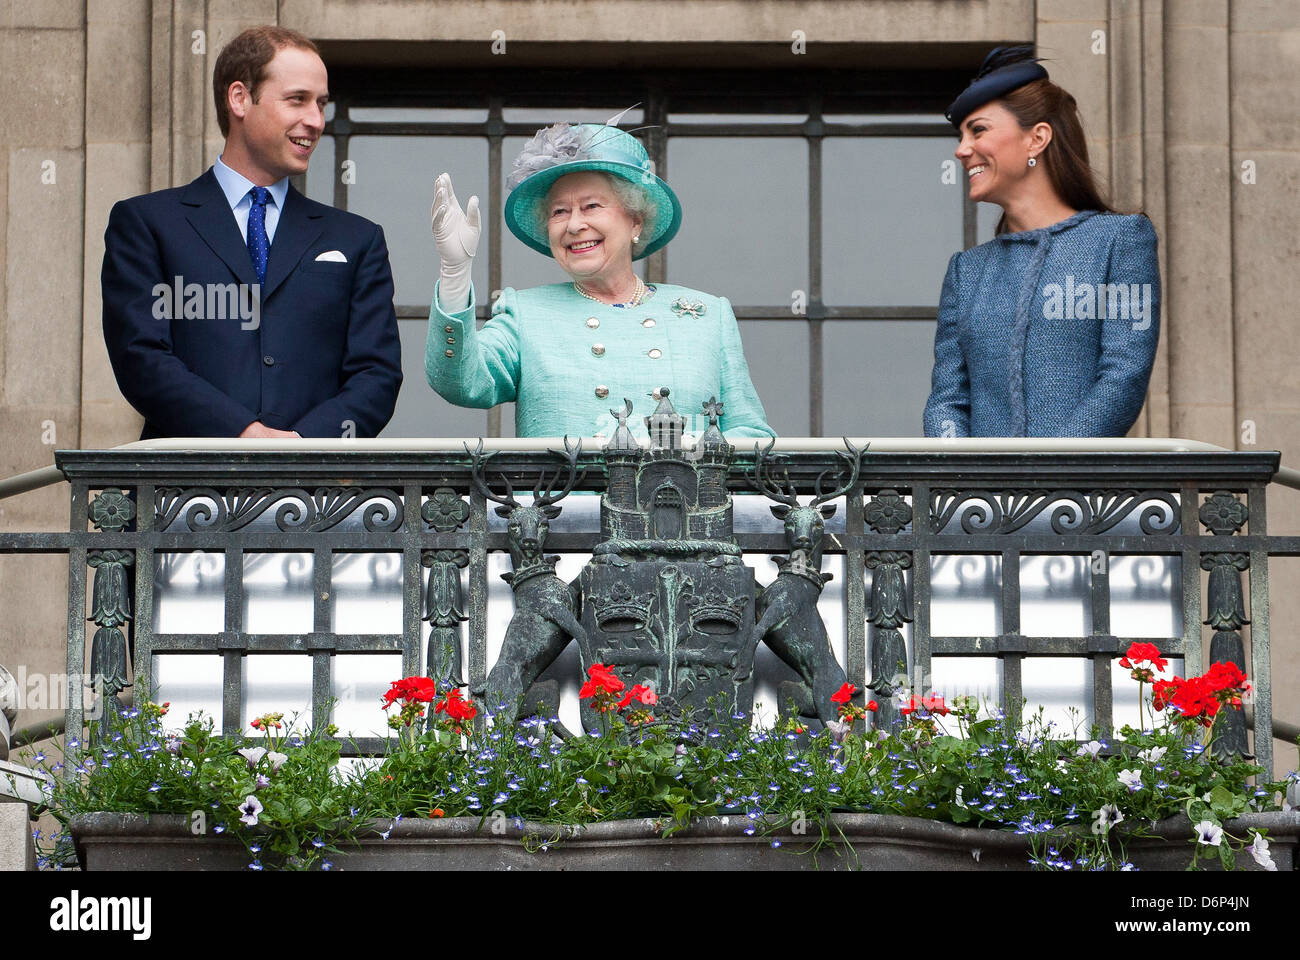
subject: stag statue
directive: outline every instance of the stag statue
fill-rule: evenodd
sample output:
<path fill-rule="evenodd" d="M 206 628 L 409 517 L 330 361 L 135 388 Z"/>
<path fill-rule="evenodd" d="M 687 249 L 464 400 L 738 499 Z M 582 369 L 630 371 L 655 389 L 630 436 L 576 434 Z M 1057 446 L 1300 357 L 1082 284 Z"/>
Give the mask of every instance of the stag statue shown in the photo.
<path fill-rule="evenodd" d="M 513 723 L 522 699 L 544 669 L 560 654 L 571 639 L 586 636 L 576 616 L 581 604 L 578 585 L 565 583 L 554 571 L 559 556 L 545 556 L 544 548 L 550 522 L 562 511 L 556 504 L 571 491 L 578 478 L 578 459 L 581 453 L 581 440 L 572 448 L 566 436 L 564 454 L 551 450 L 566 461 L 548 478 L 544 470 L 538 477 L 532 504 L 522 505 L 516 500 L 508 477 L 500 475 L 505 487 L 504 496 L 490 489 L 482 468 L 492 454 L 484 455 L 481 439 L 475 452 L 466 448 L 472 459 L 472 483 L 484 497 L 498 504 L 495 511 L 506 519 L 513 571 L 502 576 L 514 591 L 515 611 L 505 633 L 500 655 L 481 688 L 473 690 L 496 714 L 496 723 L 506 725 Z M 555 487 L 563 474 L 565 480 L 557 493 Z"/>
<path fill-rule="evenodd" d="M 789 555 L 775 557 L 779 570 L 777 579 L 763 589 L 756 602 L 753 646 L 764 640 L 777 656 L 801 676 L 807 695 L 801 689 L 794 698 L 799 712 L 827 722 L 838 718 L 830 698 L 848 679 L 833 653 L 825 626 L 816 608 L 823 586 L 833 575 L 821 572 L 822 548 L 826 521 L 837 509 L 831 501 L 852 489 L 858 478 L 861 465 L 860 452 L 845 438 L 846 452 L 837 453 L 849 478 L 829 491 L 822 488 L 831 470 L 824 471 L 817 477 L 815 497 L 807 507 L 799 504 L 795 489 L 784 468 L 778 470 L 771 454 L 774 440 L 764 449 L 755 444 L 755 462 L 750 474 L 750 484 L 776 503 L 770 507 L 774 516 L 783 520 Z"/>

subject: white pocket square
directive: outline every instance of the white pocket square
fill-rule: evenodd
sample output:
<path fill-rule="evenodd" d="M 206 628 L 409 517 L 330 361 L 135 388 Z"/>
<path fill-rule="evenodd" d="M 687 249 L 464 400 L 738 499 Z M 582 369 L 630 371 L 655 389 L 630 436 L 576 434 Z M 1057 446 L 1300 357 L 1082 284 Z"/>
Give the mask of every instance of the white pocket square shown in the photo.
<path fill-rule="evenodd" d="M 335 262 L 346 263 L 347 259 L 343 253 L 338 250 L 332 250 L 319 254 L 315 259 L 316 262 Z"/>

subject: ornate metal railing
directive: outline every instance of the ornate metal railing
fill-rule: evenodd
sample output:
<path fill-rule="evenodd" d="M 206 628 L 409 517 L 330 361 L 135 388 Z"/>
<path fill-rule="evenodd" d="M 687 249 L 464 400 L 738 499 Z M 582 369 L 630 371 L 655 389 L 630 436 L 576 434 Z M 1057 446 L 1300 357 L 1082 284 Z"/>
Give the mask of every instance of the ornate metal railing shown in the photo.
<path fill-rule="evenodd" d="M 885 692 L 903 663 L 913 689 L 928 690 L 946 658 L 961 658 L 962 671 L 988 660 L 1001 672 L 996 695 L 1008 705 L 1043 687 L 1041 664 L 1072 662 L 1091 668 L 1083 708 L 1104 732 L 1116 726 L 1113 663 L 1134 639 L 1149 640 L 1194 673 L 1213 660 L 1235 659 L 1253 678 L 1256 726 L 1253 753 L 1267 769 L 1272 761 L 1268 558 L 1300 555 L 1300 538 L 1268 535 L 1264 493 L 1279 464 L 1277 452 L 1153 451 L 1119 441 L 1102 450 L 977 452 L 962 443 L 864 442 L 860 469 L 827 525 L 823 552 L 838 581 L 819 606 L 848 680 Z M 259 447 L 248 443 L 196 450 L 171 441 L 99 451 L 60 451 L 56 462 L 71 485 L 71 523 L 67 533 L 0 533 L 0 553 L 66 553 L 69 559 L 67 621 L 69 677 L 95 674 L 110 695 L 137 676 L 156 682 L 155 658 L 191 654 L 220 658 L 220 728 L 237 731 L 248 717 L 248 659 L 270 654 L 295 655 L 310 663 L 311 719 L 324 724 L 347 676 L 340 657 L 388 655 L 406 676 L 426 670 L 425 645 L 438 636 L 463 642 L 465 680 L 481 690 L 499 647 L 501 614 L 494 590 L 511 537 L 472 477 L 472 459 L 456 440 L 404 448 L 383 441 Z M 788 552 L 786 535 L 754 483 L 755 450 L 740 445 L 726 469 L 725 487 L 736 503 L 735 541 L 765 582 L 766 555 Z M 583 449 L 575 485 L 545 541 L 546 551 L 584 559 L 603 539 L 595 508 L 608 477 L 600 449 Z M 298 627 L 278 633 L 249 621 L 251 578 L 262 555 L 289 553 L 304 559 L 288 573 L 302 584 Z M 1114 618 L 1116 570 L 1122 566 L 1130 603 L 1135 569 L 1154 570 L 1167 581 L 1168 635 L 1129 634 Z M 160 617 L 154 605 L 175 602 L 177 563 L 206 563 L 219 579 L 220 624 L 192 630 Z M 388 582 L 401 611 L 370 633 L 338 618 L 339 575 L 354 554 L 373 562 L 358 595 L 364 599 Z M 788 479 L 806 503 L 823 476 L 844 466 L 844 447 L 833 441 L 778 443 Z M 561 463 L 543 442 L 489 443 L 495 476 L 522 491 Z M 1071 610 L 1059 632 L 1025 628 L 1027 579 L 1036 596 Z M 1225 750 L 1251 751 L 1241 715 L 1220 742 Z M 363 754 L 382 750 L 381 736 L 348 738 L 348 751 Z M 82 729 L 85 706 L 73 697 L 66 712 L 68 729 Z M 767 662 L 771 685 L 795 675 Z M 1065 574 L 1068 589 L 1057 589 L 1044 565 Z M 120 661 L 129 634 L 134 669 Z M 556 667 L 576 674 L 572 660 Z"/>

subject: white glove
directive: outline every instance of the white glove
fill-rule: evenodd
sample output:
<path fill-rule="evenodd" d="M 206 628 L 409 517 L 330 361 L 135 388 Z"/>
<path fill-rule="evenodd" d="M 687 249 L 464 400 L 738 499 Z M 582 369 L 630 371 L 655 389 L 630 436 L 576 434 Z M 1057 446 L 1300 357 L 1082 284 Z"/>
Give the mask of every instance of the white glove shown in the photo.
<path fill-rule="evenodd" d="M 478 196 L 471 197 L 467 209 L 463 211 L 456 198 L 449 173 L 444 172 L 436 179 L 434 200 L 431 210 L 432 230 L 440 260 L 439 300 L 443 310 L 452 313 L 465 309 L 469 304 L 472 265 L 481 231 Z"/>

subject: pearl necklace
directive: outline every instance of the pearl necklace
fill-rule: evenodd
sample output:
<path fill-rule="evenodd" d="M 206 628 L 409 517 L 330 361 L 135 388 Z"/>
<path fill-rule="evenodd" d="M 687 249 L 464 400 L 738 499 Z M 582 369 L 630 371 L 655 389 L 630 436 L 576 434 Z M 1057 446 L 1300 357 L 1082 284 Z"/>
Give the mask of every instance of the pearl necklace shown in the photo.
<path fill-rule="evenodd" d="M 603 304 L 604 302 L 583 288 L 577 280 L 573 281 L 573 286 L 578 293 L 586 298 L 605 305 L 620 307 L 636 307 L 645 299 L 649 292 L 645 283 L 637 275 L 636 284 L 632 297 L 624 303 Z"/>

